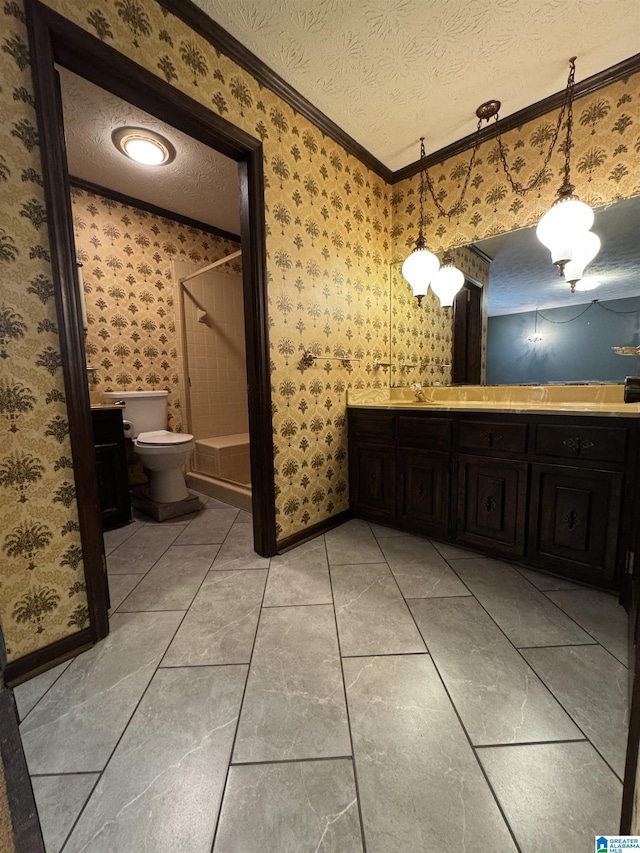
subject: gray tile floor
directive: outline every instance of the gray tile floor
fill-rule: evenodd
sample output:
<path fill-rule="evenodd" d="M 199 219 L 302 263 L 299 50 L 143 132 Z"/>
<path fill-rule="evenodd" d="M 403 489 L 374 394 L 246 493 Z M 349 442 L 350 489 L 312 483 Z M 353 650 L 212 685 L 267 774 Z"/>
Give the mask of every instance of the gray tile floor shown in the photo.
<path fill-rule="evenodd" d="M 627 720 L 626 616 L 613 597 L 455 548 L 355 520 L 270 561 L 252 552 L 250 515 L 205 497 L 206 507 L 199 515 L 160 525 L 140 520 L 105 535 L 112 601 L 111 635 L 97 647 L 16 689 L 24 744 L 49 853 L 330 853 L 410 853 L 491 848 L 502 853 L 581 853 L 592 848 L 594 835 L 618 832 Z"/>

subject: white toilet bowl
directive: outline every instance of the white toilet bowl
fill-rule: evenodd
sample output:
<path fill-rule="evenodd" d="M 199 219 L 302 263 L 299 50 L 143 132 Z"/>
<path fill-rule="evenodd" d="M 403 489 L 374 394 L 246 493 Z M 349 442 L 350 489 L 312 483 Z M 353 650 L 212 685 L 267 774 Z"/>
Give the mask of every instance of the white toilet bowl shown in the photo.
<path fill-rule="evenodd" d="M 143 391 L 139 392 L 104 392 L 103 396 L 107 402 L 119 401 L 124 403 L 123 419 L 129 426 L 129 434 L 133 441 L 134 451 L 140 460 L 149 478 L 149 498 L 156 503 L 172 503 L 188 499 L 189 495 L 182 470 L 195 446 L 192 435 L 184 433 L 174 433 L 166 430 L 167 420 L 167 391 Z"/>
<path fill-rule="evenodd" d="M 160 430 L 139 434 L 133 442 L 134 449 L 149 477 L 149 497 L 154 501 L 160 503 L 169 503 L 188 499 L 188 492 L 182 470 L 195 447 L 192 435 L 173 433 L 164 430 Z"/>

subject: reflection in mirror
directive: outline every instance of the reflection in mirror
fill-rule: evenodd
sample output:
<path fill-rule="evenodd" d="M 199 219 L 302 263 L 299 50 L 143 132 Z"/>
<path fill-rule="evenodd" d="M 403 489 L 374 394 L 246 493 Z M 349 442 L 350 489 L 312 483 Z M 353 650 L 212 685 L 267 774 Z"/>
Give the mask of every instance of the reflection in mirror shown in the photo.
<path fill-rule="evenodd" d="M 390 384 L 394 387 L 408 387 L 416 382 L 422 385 L 446 385 L 452 382 L 452 359 L 454 322 L 461 299 L 459 295 L 453 309 L 442 310 L 439 301 L 430 288 L 419 306 L 410 286 L 401 273 L 402 260 L 391 264 L 391 355 Z M 463 247 L 451 250 L 455 265 L 462 271 L 469 286 L 482 289 L 482 317 L 486 318 L 487 287 L 489 272 L 489 263 L 480 253 L 471 248 Z M 480 374 L 484 376 L 484 361 L 485 349 L 482 345 Z M 481 330 L 482 341 L 486 340 L 486 319 Z"/>
<path fill-rule="evenodd" d="M 479 242 L 475 245 L 491 259 L 488 309 L 487 360 L 486 381 L 490 384 L 569 382 L 622 382 L 626 375 L 638 372 L 640 360 L 616 355 L 610 347 L 640 344 L 640 196 L 596 210 L 593 230 L 601 239 L 602 249 L 585 271 L 585 277 L 572 295 L 569 286 L 550 262 L 548 252 L 537 240 L 534 227 L 499 235 Z"/>

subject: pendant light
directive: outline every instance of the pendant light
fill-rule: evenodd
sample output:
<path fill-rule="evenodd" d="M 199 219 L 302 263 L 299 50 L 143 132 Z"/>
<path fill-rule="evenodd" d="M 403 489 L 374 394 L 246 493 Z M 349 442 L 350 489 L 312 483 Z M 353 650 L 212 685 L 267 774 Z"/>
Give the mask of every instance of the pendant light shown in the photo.
<path fill-rule="evenodd" d="M 441 268 L 436 272 L 431 281 L 431 288 L 440 301 L 441 307 L 446 310 L 452 306 L 455 296 L 464 284 L 465 279 L 463 274 L 454 264 L 452 256 L 447 252 L 444 257 Z"/>
<path fill-rule="evenodd" d="M 558 197 L 551 208 L 541 219 L 536 230 L 537 238 L 551 251 L 551 259 L 562 275 L 566 264 L 572 261 L 579 246 L 588 244 L 592 249 L 595 244 L 593 240 L 585 240 L 585 235 L 590 229 L 594 220 L 593 211 L 587 204 L 579 200 L 574 192 L 575 188 L 570 179 L 570 161 L 572 145 L 573 109 L 573 93 L 575 82 L 575 56 L 570 61 L 570 71 L 567 83 L 563 108 L 566 113 L 566 129 L 564 175 L 562 184 L 558 190 Z"/>
<path fill-rule="evenodd" d="M 571 260 L 566 263 L 563 273 L 565 280 L 571 285 L 571 292 L 575 292 L 576 284 L 583 276 L 584 270 L 589 263 L 594 259 L 600 249 L 601 243 L 600 238 L 590 230 L 577 237 L 573 247 L 572 256 Z"/>
<path fill-rule="evenodd" d="M 430 281 L 439 268 L 440 264 L 437 256 L 428 250 L 424 233 L 424 200 L 425 178 L 424 161 L 425 155 L 424 138 L 420 138 L 420 159 L 421 167 L 420 171 L 419 222 L 419 229 L 415 247 L 412 252 L 405 260 L 402 267 L 402 274 L 411 286 L 419 306 L 426 294 Z"/>

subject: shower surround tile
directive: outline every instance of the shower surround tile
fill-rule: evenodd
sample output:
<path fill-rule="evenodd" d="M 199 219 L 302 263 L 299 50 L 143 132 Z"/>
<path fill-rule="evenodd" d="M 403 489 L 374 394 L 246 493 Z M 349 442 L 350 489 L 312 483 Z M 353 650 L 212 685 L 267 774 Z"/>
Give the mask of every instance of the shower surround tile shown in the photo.
<path fill-rule="evenodd" d="M 428 655 L 410 655 L 347 659 L 343 661 L 356 768 L 367 853 L 415 853 L 419 850 L 439 849 L 450 851 L 475 849 L 480 838 L 491 839 L 491 848 L 506 853 L 515 853 L 516 849 L 439 678 Z"/>
<path fill-rule="evenodd" d="M 265 608 L 261 615 L 233 757 L 234 763 L 273 761 L 328 757 L 343 757 L 351 754 L 351 749 L 333 608 L 327 605 Z"/>
<path fill-rule="evenodd" d="M 534 672 L 477 602 L 471 597 L 433 600 L 417 599 L 408 602 L 432 657 L 473 744 L 504 744 L 516 742 L 579 739 L 584 737 Z"/>
<path fill-rule="evenodd" d="M 350 759 L 320 761 L 290 762 L 279 764 L 231 766 L 213 853 L 264 853 L 268 851 L 322 851 L 326 853 L 362 853 L 362 840 L 352 763 Z"/>
<path fill-rule="evenodd" d="M 210 572 L 202 585 L 163 660 L 161 666 L 168 667 L 250 663 L 267 571 L 252 571 Z"/>
<path fill-rule="evenodd" d="M 26 719 L 21 729 L 22 738 L 30 774 L 47 774 L 89 772 L 102 770 L 154 673 L 183 616 L 180 612 L 116 614 L 111 618 L 111 632 L 107 638 L 75 659 Z"/>
<path fill-rule="evenodd" d="M 65 853 L 112 853 L 116 851 L 170 850 L 174 853 L 209 853 L 222 794 L 246 676 L 245 666 L 161 670 L 157 672 L 83 813 L 65 849 Z"/>
<path fill-rule="evenodd" d="M 331 567 L 331 579 L 334 595 L 341 654 L 346 657 L 362 655 L 424 653 L 426 649 L 409 610 L 386 563 L 372 565 L 358 564 Z"/>

